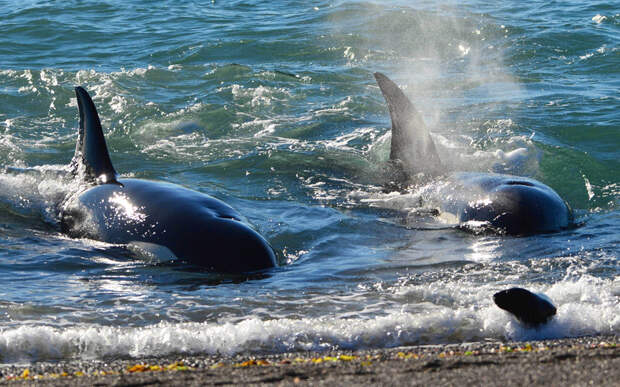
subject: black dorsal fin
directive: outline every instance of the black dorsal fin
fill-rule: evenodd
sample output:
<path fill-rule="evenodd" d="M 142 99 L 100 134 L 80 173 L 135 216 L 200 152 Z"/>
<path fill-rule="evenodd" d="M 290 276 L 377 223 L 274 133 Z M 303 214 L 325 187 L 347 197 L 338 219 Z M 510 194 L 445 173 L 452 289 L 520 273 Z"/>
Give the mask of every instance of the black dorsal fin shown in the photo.
<path fill-rule="evenodd" d="M 81 170 L 80 166 L 84 166 L 84 178 L 95 181 L 99 184 L 112 183 L 116 183 L 116 172 L 111 162 L 107 148 L 99 117 L 95 106 L 91 98 L 85 89 L 81 87 L 75 87 L 80 119 L 78 141 L 76 148 L 76 153 L 72 162 L 76 170 Z"/>
<path fill-rule="evenodd" d="M 425 173 L 436 174 L 444 170 L 429 132 L 420 114 L 398 86 L 382 73 L 376 72 L 374 76 L 388 105 L 392 124 L 392 131 L 390 160 L 400 163 L 408 174 Z"/>

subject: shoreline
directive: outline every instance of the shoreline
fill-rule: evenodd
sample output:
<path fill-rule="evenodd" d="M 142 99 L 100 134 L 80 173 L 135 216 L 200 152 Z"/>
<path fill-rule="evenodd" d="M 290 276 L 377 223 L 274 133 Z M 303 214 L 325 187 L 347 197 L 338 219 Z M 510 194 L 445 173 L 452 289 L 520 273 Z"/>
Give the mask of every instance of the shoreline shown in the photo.
<path fill-rule="evenodd" d="M 0 384 L 57 385 L 69 386 L 92 385 L 104 386 L 113 385 L 169 385 L 286 384 L 304 385 L 327 384 L 389 384 L 426 385 L 430 384 L 455 385 L 483 384 L 488 385 L 589 385 L 616 385 L 620 379 L 620 348 L 617 343 L 618 336 L 589 336 L 585 337 L 535 341 L 511 342 L 490 341 L 486 342 L 430 345 L 375 349 L 347 350 L 324 352 L 299 352 L 251 356 L 240 354 L 233 356 L 210 355 L 170 356 L 158 358 L 145 358 L 105 360 L 75 360 L 56 362 L 39 362 L 26 365 L 0 364 Z"/>

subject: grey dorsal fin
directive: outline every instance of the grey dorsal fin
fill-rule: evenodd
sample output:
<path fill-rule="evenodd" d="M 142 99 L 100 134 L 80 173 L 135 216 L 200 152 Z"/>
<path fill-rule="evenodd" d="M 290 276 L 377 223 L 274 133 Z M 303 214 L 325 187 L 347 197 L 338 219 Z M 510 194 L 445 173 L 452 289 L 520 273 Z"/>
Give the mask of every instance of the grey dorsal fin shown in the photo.
<path fill-rule="evenodd" d="M 398 86 L 382 73 L 376 72 L 374 76 L 385 99 L 389 109 L 392 125 L 392 131 L 390 160 L 400 162 L 407 173 L 427 173 L 434 174 L 439 173 L 444 170 L 429 132 L 420 114 Z"/>
<path fill-rule="evenodd" d="M 116 172 L 111 162 L 100 121 L 96 108 L 91 98 L 85 89 L 81 87 L 75 87 L 80 119 L 79 122 L 79 133 L 75 156 L 73 162 L 83 165 L 85 170 L 85 178 L 95 180 L 98 184 L 112 183 L 116 183 Z"/>

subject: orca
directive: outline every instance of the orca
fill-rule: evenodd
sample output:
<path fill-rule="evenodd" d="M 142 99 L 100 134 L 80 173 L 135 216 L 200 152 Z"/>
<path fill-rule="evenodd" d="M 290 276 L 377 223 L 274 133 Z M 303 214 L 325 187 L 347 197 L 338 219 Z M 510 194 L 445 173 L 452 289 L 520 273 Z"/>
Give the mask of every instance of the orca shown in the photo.
<path fill-rule="evenodd" d="M 61 230 L 71 237 L 92 239 L 115 244 L 133 246 L 166 259 L 182 261 L 212 272 L 238 274 L 262 271 L 277 266 L 274 250 L 262 236 L 244 222 L 240 214 L 227 204 L 211 196 L 173 184 L 132 178 L 119 178 L 111 162 L 98 114 L 92 99 L 83 87 L 75 87 L 79 112 L 79 128 L 75 154 L 70 165 L 73 178 L 78 180 L 79 189 L 67 195 L 60 208 Z"/>
<path fill-rule="evenodd" d="M 507 311 L 512 314 L 520 321 L 526 325 L 535 326 L 548 322 L 556 313 L 556 308 L 547 297 L 535 294 L 525 289 L 516 287 L 510 289 L 504 290 L 494 294 L 493 299 L 496 305 L 502 309 Z"/>
<path fill-rule="evenodd" d="M 503 174 L 491 173 L 449 173 L 442 163 L 430 134 L 420 114 L 400 88 L 385 75 L 377 72 L 374 76 L 387 103 L 392 123 L 391 135 L 390 163 L 397 172 L 392 174 L 401 184 L 413 182 L 421 174 L 428 176 L 447 176 L 452 185 L 453 189 L 442 202 L 438 213 L 448 213 L 455 216 L 461 229 L 476 231 L 482 230 L 512 235 L 526 235 L 553 232 L 572 227 L 573 223 L 572 211 L 566 202 L 550 187 L 534 179 Z"/>

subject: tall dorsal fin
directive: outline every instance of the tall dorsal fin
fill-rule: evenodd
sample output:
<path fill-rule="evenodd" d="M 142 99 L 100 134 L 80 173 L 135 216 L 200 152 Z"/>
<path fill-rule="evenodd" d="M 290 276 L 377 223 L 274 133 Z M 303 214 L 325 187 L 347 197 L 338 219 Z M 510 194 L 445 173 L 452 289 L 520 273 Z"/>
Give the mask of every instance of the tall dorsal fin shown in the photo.
<path fill-rule="evenodd" d="M 80 169 L 80 165 L 84 167 L 85 178 L 94 180 L 99 184 L 112 183 L 116 183 L 116 172 L 111 162 L 102 129 L 99 117 L 94 104 L 91 98 L 85 89 L 81 87 L 76 87 L 75 90 L 77 99 L 80 118 L 78 140 L 76 147 L 76 152 L 72 163 L 75 169 Z"/>
<path fill-rule="evenodd" d="M 407 174 L 426 173 L 434 174 L 442 172 L 443 168 L 434 144 L 420 114 L 398 86 L 382 73 L 376 72 L 374 76 L 388 105 L 392 123 L 392 131 L 390 160 L 401 163 Z"/>

